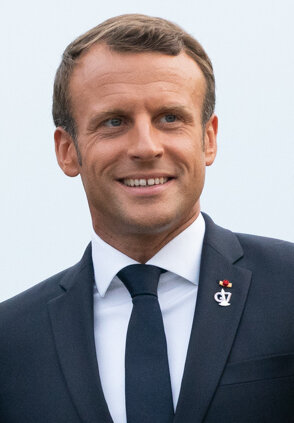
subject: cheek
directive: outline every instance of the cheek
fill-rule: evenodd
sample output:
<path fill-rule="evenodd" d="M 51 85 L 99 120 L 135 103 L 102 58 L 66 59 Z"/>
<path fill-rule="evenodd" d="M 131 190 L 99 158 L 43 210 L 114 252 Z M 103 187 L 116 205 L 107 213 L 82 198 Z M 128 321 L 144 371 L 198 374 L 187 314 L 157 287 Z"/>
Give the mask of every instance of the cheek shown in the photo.
<path fill-rule="evenodd" d="M 192 142 L 186 143 L 178 144 L 176 149 L 173 149 L 170 154 L 171 154 L 173 162 L 180 168 L 181 168 L 190 174 L 194 174 L 201 173 L 203 168 L 205 167 L 205 155 L 201 145 L 197 145 Z"/>
<path fill-rule="evenodd" d="M 86 154 L 82 154 L 83 163 L 83 167 L 86 173 L 91 177 L 95 178 L 99 178 L 103 177 L 106 173 L 111 172 L 111 170 L 122 156 L 122 154 L 118 152 L 112 142 L 107 143 L 103 142 L 103 144 L 98 142 L 91 147 L 87 149 Z"/>

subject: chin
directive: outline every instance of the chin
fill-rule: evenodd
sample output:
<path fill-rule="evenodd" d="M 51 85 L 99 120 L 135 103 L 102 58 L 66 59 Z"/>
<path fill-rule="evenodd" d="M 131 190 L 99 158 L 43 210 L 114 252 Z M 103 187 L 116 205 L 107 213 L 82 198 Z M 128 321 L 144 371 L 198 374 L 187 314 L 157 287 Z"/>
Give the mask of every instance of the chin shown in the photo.
<path fill-rule="evenodd" d="M 145 216 L 141 219 L 128 219 L 127 225 L 128 227 L 128 232 L 130 233 L 151 234 L 149 235 L 163 233 L 167 231 L 171 230 L 179 225 L 179 220 L 173 216 L 159 216 L 147 217 Z"/>

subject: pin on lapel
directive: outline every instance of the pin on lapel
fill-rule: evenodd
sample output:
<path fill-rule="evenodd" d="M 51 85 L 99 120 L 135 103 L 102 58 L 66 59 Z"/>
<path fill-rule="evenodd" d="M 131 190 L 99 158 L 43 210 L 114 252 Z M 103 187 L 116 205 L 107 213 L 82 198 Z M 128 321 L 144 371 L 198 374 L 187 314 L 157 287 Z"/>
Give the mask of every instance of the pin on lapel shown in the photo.
<path fill-rule="evenodd" d="M 214 296 L 215 301 L 217 301 L 218 302 L 220 306 L 229 306 L 231 305 L 229 301 L 230 301 L 232 295 L 230 292 L 226 292 L 222 287 L 221 291 L 217 292 Z M 230 288 L 232 287 L 232 283 L 227 280 L 221 280 L 223 281 L 219 281 L 219 285 L 223 287 Z"/>
<path fill-rule="evenodd" d="M 219 285 L 227 288 L 231 288 L 232 287 L 232 283 L 231 282 L 227 280 L 222 280 L 224 281 L 219 281 Z"/>

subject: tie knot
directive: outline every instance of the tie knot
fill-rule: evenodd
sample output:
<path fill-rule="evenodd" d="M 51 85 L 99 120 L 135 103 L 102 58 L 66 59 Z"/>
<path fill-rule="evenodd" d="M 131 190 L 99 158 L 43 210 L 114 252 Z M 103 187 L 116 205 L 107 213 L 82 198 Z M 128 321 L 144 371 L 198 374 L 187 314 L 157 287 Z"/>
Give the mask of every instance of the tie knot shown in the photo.
<path fill-rule="evenodd" d="M 164 270 L 158 267 L 152 265 L 138 264 L 133 264 L 135 265 L 130 265 L 122 269 L 117 275 L 124 284 L 128 290 L 132 298 L 138 295 L 153 295 L 157 296 L 157 291 L 160 274 L 164 272 Z"/>

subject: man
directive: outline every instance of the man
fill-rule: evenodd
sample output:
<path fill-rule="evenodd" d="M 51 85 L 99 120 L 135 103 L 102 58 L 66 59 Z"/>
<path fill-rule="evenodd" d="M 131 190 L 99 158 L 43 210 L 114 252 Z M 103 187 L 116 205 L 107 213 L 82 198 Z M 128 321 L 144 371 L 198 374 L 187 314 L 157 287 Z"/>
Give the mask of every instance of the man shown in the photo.
<path fill-rule="evenodd" d="M 138 15 L 125 15 L 108 20 L 77 39 L 65 51 L 55 79 L 53 110 L 57 160 L 64 173 L 71 177 L 81 175 L 88 201 L 94 229 L 92 242 L 79 263 L 0 305 L 1 336 L 0 357 L 0 420 L 6 423 L 113 422 L 191 423 L 294 422 L 294 355 L 293 316 L 294 284 L 293 245 L 281 241 L 232 233 L 215 225 L 207 215 L 200 213 L 200 196 L 204 185 L 205 167 L 213 163 L 216 153 L 217 118 L 214 113 L 214 79 L 211 62 L 199 43 L 174 24 L 162 19 Z"/>

